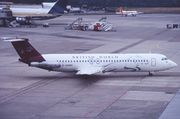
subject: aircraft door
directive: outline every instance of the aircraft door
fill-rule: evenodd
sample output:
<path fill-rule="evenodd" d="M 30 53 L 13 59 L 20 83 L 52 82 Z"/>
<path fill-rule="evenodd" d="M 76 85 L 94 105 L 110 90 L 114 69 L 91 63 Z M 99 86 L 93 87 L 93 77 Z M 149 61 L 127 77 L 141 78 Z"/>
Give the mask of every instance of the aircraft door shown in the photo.
<path fill-rule="evenodd" d="M 156 66 L 156 60 L 157 59 L 153 58 L 151 60 L 151 66 L 154 67 Z"/>

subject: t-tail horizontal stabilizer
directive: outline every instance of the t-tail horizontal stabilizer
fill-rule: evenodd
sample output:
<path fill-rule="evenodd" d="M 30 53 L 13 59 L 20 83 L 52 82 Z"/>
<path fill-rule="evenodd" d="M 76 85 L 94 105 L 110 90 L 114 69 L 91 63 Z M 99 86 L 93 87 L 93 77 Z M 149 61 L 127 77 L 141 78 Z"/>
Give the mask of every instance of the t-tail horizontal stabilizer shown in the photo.
<path fill-rule="evenodd" d="M 28 64 L 31 62 L 40 62 L 45 61 L 45 60 L 39 52 L 28 42 L 30 40 L 26 38 L 17 38 L 5 37 L 1 37 L 6 40 L 3 41 L 10 41 L 18 54 L 19 54 L 20 57 L 19 60 L 20 61 L 25 63 Z"/>

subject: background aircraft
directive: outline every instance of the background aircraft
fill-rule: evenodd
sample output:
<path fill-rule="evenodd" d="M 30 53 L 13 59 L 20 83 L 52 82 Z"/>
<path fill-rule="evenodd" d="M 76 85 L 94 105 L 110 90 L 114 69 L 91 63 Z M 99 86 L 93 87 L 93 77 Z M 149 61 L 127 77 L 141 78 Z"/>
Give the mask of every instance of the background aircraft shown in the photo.
<path fill-rule="evenodd" d="M 174 62 L 168 59 L 164 55 L 160 54 L 150 54 L 152 53 L 136 54 L 43 54 L 41 55 L 28 41 L 28 39 L 24 38 L 3 38 L 7 40 L 4 41 L 10 41 L 19 55 L 20 56 L 19 61 L 20 61 L 29 65 L 30 66 L 48 70 L 50 71 L 69 72 L 76 72 L 77 75 L 91 75 L 96 73 L 115 72 L 149 72 L 149 75 L 154 75 L 152 74 L 156 71 L 161 71 L 173 68 L 174 67 L 178 65 Z"/>
<path fill-rule="evenodd" d="M 65 13 L 66 9 L 66 7 L 68 0 L 57 0 L 56 2 L 52 3 L 42 3 L 42 8 L 13 8 L 13 7 L 9 9 L 11 9 L 13 13 L 13 17 L 15 17 L 20 20 L 24 20 L 25 19 L 30 20 L 28 19 L 40 20 L 51 19 L 62 15 L 59 14 Z"/>
<path fill-rule="evenodd" d="M 116 12 L 116 14 L 120 14 L 126 16 L 130 16 L 128 15 L 135 16 L 139 13 L 136 11 L 124 11 L 122 7 L 120 7 L 118 12 Z"/>

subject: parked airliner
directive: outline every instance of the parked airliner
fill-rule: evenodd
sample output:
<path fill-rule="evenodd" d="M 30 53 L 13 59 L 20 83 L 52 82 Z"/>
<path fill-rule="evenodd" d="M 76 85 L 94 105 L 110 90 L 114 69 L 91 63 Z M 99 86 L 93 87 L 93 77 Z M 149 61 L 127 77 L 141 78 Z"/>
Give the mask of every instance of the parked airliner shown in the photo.
<path fill-rule="evenodd" d="M 124 11 L 122 7 L 120 7 L 118 12 L 116 12 L 116 14 L 120 14 L 126 16 L 130 15 L 128 16 L 132 15 L 130 16 L 135 16 L 139 13 L 136 11 Z"/>
<path fill-rule="evenodd" d="M 60 16 L 60 14 L 65 13 L 66 11 L 66 7 L 68 0 L 57 0 L 56 2 L 50 3 L 42 3 L 42 8 L 17 8 L 13 7 L 9 9 L 11 9 L 13 13 L 13 17 L 20 18 L 30 18 L 38 20 L 40 19 L 41 20 L 54 18 Z"/>
<path fill-rule="evenodd" d="M 149 75 L 153 75 L 154 72 L 159 71 L 168 70 L 178 65 L 174 62 L 168 59 L 165 55 L 159 54 L 150 53 L 124 54 L 41 54 L 30 44 L 28 39 L 24 38 L 5 38 L 4 37 L 5 41 L 10 41 L 19 55 L 20 56 L 19 61 L 20 61 L 29 65 L 29 66 L 36 67 L 47 70 L 51 71 L 68 72 L 74 72 L 78 75 L 90 75 L 98 73 L 115 72 L 149 72 Z"/>

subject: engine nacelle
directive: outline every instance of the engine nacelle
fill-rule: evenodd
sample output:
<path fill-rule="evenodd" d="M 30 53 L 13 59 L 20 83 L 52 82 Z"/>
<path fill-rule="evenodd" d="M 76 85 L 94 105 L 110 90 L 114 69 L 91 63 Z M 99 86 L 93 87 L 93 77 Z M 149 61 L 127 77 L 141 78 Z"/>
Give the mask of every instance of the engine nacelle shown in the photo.
<path fill-rule="evenodd" d="M 55 62 L 32 62 L 28 65 L 34 67 L 47 68 L 60 68 L 61 66 L 59 63 Z"/>
<path fill-rule="evenodd" d="M 31 23 L 31 22 L 30 18 L 24 17 L 16 17 L 16 22 L 20 24 L 21 25 L 30 25 Z"/>
<path fill-rule="evenodd" d="M 16 17 L 16 21 L 19 22 L 26 22 L 27 21 L 25 17 Z"/>

